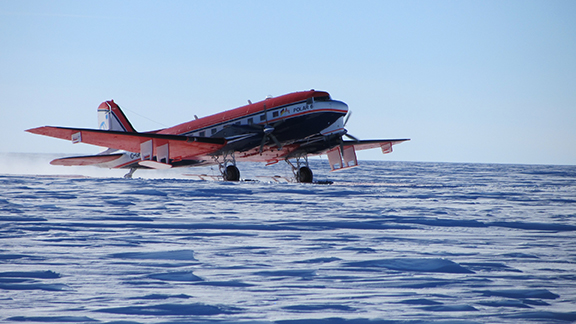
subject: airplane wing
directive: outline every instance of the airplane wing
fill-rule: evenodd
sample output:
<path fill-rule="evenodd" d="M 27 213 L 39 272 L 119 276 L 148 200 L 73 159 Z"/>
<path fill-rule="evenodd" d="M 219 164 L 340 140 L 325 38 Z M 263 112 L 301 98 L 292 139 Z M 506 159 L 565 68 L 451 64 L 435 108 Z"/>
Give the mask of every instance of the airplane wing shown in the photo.
<path fill-rule="evenodd" d="M 409 140 L 410 139 L 379 139 L 377 140 L 364 140 L 342 141 L 341 145 L 336 146 L 330 149 L 326 152 L 330 165 L 331 171 L 343 170 L 349 168 L 358 166 L 358 160 L 355 151 L 360 150 L 376 148 L 381 148 L 383 154 L 392 153 L 392 146 Z"/>
<path fill-rule="evenodd" d="M 118 153 L 116 154 L 97 155 L 83 156 L 69 157 L 56 159 L 51 161 L 50 164 L 54 165 L 71 166 L 78 166 L 91 165 L 109 162 L 116 160 L 123 156 L 123 153 Z"/>
<path fill-rule="evenodd" d="M 103 130 L 60 127 L 45 126 L 37 128 L 29 129 L 26 132 L 63 139 L 71 140 L 75 143 L 83 143 L 123 150 L 131 152 L 141 152 L 141 145 L 148 141 L 152 141 L 150 146 L 154 147 L 154 156 L 158 147 L 168 144 L 168 148 L 169 158 L 177 160 L 183 158 L 209 154 L 217 151 L 226 144 L 226 140 L 222 138 L 193 137 L 178 135 L 157 134 L 151 133 L 139 133 Z"/>
<path fill-rule="evenodd" d="M 327 153 L 340 147 L 337 143 L 332 143 L 328 147 L 321 137 L 320 140 L 309 143 L 297 143 L 285 145 L 279 152 L 275 146 L 265 146 L 263 152 L 260 152 L 258 147 L 248 151 L 239 153 L 236 160 L 254 162 L 265 162 L 269 164 L 273 164 L 283 160 L 284 158 L 297 155 L 299 153 L 304 153 L 314 155 L 322 155 Z M 376 139 L 372 140 L 343 141 L 344 148 L 352 147 L 356 150 L 362 150 L 376 148 L 381 148 L 384 154 L 392 152 L 392 146 L 410 140 L 408 139 Z"/>
<path fill-rule="evenodd" d="M 377 148 L 381 148 L 384 153 L 390 153 L 392 150 L 392 145 L 400 144 L 400 143 L 411 140 L 409 139 L 377 139 L 375 140 L 369 140 L 347 141 L 343 141 L 344 147 L 349 146 L 354 146 L 354 150 L 361 150 Z"/>

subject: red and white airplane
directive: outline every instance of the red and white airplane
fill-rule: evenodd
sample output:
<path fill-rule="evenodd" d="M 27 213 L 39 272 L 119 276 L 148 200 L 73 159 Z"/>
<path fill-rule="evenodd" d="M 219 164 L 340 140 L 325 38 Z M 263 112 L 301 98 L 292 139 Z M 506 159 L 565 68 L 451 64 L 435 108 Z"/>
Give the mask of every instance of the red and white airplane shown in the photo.
<path fill-rule="evenodd" d="M 104 102 L 98 107 L 99 129 L 91 129 L 45 126 L 26 130 L 27 132 L 70 140 L 74 143 L 84 143 L 110 148 L 96 155 L 69 157 L 53 160 L 50 164 L 67 166 L 92 165 L 108 168 L 129 168 L 130 172 L 125 177 L 130 177 L 137 168 L 162 169 L 190 166 L 218 165 L 225 181 L 240 181 L 240 173 L 235 163 L 242 161 L 265 162 L 269 165 L 283 160 L 291 165 L 297 182 L 313 182 L 313 174 L 308 165 L 308 156 L 327 154 L 332 171 L 358 166 L 355 150 L 379 148 L 385 153 L 391 153 L 393 145 L 410 139 L 399 139 L 359 140 L 348 134 L 344 127 L 350 115 L 348 107 L 344 102 L 333 100 L 327 92 L 312 90 L 292 93 L 276 97 L 269 97 L 262 101 L 212 115 L 183 123 L 172 127 L 146 132 L 137 132 L 116 103 L 112 100 Z M 351 140 L 343 140 L 344 135 Z"/>

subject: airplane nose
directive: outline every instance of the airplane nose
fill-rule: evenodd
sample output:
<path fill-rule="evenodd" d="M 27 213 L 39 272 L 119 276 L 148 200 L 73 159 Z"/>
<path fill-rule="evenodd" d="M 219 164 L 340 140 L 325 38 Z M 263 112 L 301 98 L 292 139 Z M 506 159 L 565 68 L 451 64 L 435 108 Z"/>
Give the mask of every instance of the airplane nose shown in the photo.
<path fill-rule="evenodd" d="M 332 101 L 331 104 L 332 107 L 330 107 L 343 115 L 345 115 L 348 113 L 349 109 L 347 104 L 343 102 L 339 101 Z"/>

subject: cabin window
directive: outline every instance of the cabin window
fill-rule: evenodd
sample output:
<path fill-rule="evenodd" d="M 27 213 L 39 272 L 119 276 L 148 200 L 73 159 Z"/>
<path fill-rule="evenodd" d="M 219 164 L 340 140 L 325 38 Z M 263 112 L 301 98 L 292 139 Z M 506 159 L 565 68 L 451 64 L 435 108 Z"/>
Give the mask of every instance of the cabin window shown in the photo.
<path fill-rule="evenodd" d="M 241 122 L 239 121 L 234 124 L 236 125 L 241 125 Z"/>
<path fill-rule="evenodd" d="M 260 121 L 262 121 L 266 120 L 266 118 L 265 114 L 264 114 L 260 116 Z"/>
<path fill-rule="evenodd" d="M 249 118 L 247 121 L 248 126 L 249 125 L 252 125 L 253 123 L 253 118 Z"/>
<path fill-rule="evenodd" d="M 205 137 L 205 131 L 203 131 L 199 133 L 199 137 Z"/>
<path fill-rule="evenodd" d="M 213 135 L 218 131 L 216 130 L 218 129 L 214 128 L 212 129 L 211 130 L 211 134 Z"/>
<path fill-rule="evenodd" d="M 274 111 L 273 114 L 273 118 L 275 118 L 279 116 L 279 112 L 278 111 Z"/>

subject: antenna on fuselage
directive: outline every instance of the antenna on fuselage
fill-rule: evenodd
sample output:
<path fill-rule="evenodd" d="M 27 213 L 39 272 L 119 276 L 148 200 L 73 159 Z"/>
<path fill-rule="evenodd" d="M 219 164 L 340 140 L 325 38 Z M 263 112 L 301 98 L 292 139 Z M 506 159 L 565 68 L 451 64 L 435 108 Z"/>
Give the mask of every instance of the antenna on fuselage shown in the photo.
<path fill-rule="evenodd" d="M 122 110 L 128 111 L 133 114 L 138 115 L 138 116 L 143 118 L 147 120 L 160 125 L 164 127 L 168 127 L 168 126 L 158 121 L 147 117 L 133 110 L 123 107 Z"/>

